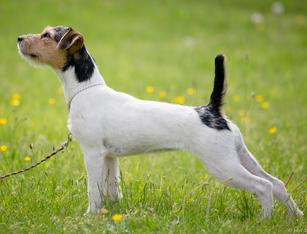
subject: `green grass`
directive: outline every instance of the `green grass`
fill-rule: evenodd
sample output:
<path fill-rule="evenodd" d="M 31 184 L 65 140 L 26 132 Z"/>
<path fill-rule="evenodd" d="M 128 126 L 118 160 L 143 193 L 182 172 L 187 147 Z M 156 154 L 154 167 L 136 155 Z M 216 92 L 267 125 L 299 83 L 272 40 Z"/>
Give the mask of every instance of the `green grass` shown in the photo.
<path fill-rule="evenodd" d="M 16 49 L 16 39 L 18 34 L 41 31 L 46 25 L 69 25 L 84 33 L 87 47 L 96 60 L 108 84 L 113 88 L 146 99 L 170 101 L 177 96 L 185 96 L 187 105 L 206 104 L 212 88 L 213 80 L 213 58 L 218 53 L 225 53 L 228 59 L 228 88 L 226 107 L 228 116 L 239 125 L 249 147 L 267 171 L 286 181 L 291 172 L 295 173 L 288 186 L 290 192 L 306 177 L 307 133 L 307 56 L 306 18 L 307 4 L 303 1 L 284 1 L 285 12 L 281 15 L 273 15 L 271 11 L 272 1 L 152 1 L 30 1 L 0 1 L 0 118 L 6 118 L 8 122 L 0 127 L 0 145 L 7 145 L 8 151 L 0 153 L 0 175 L 30 165 L 64 140 L 67 132 L 66 124 L 67 112 L 59 81 L 50 69 L 35 69 L 24 62 L 19 56 Z M 0 182 L 0 233 L 214 233 L 306 233 L 306 218 L 298 219 L 288 216 L 281 204 L 276 204 L 272 220 L 261 220 L 259 203 L 251 194 L 224 187 L 208 175 L 201 162 L 187 152 L 170 152 L 125 158 L 120 161 L 123 182 L 122 186 L 124 197 L 122 201 L 114 204 L 107 202 L 105 207 L 109 212 L 104 215 L 84 216 L 87 207 L 86 176 L 82 154 L 76 141 L 66 152 L 59 155 L 39 168 L 18 176 Z M 291 194 L 306 214 L 306 183 Z M 252 96 L 261 94 L 269 105 L 269 109 L 263 110 Z M 249 18 L 255 11 L 263 14 L 263 22 L 256 26 Z M 16 92 L 20 95 L 20 106 L 12 107 L 9 100 Z M 114 223 L 110 217 L 116 213 L 124 214 L 121 223 Z M 185 90 L 190 87 L 196 88 L 196 95 L 188 97 Z M 149 84 L 156 89 L 152 95 L 145 91 Z M 158 97 L 159 90 L 165 90 L 168 95 L 164 98 Z M 56 99 L 56 105 L 49 105 L 47 100 L 52 97 Z M 271 135 L 267 130 L 276 126 L 277 132 Z M 26 154 L 32 158 L 32 162 L 24 161 Z M 233 96 L 239 96 L 240 100 L 235 103 Z M 33 149 L 28 148 L 33 143 Z"/>

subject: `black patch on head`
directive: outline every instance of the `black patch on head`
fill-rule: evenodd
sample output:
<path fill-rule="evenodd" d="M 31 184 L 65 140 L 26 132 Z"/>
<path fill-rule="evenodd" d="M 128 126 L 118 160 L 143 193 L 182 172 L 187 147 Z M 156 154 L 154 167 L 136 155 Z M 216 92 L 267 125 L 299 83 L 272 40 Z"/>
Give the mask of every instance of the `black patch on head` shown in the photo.
<path fill-rule="evenodd" d="M 85 46 L 84 46 L 80 49 L 81 50 L 75 53 L 78 53 L 73 55 L 71 54 L 67 54 L 67 62 L 61 71 L 65 72 L 69 67 L 74 67 L 75 69 L 75 73 L 78 81 L 81 82 L 85 81 L 90 79 L 94 71 L 94 63 L 91 57 L 87 52 Z"/>
<path fill-rule="evenodd" d="M 67 27 L 61 26 L 57 26 L 53 28 L 55 31 L 56 32 L 54 36 L 54 40 L 58 43 L 67 31 L 68 29 Z"/>
<path fill-rule="evenodd" d="M 209 104 L 210 105 L 205 106 L 195 107 L 195 109 L 199 116 L 202 122 L 207 126 L 211 128 L 213 128 L 217 130 L 230 130 L 229 125 L 228 127 L 227 121 L 220 113 L 220 112 L 216 110 L 213 106 Z"/>

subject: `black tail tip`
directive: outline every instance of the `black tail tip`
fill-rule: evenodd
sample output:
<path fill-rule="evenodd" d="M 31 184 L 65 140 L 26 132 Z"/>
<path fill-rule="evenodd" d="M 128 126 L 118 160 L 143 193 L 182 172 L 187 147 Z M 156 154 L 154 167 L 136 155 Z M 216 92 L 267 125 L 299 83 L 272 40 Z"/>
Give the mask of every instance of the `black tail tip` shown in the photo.
<path fill-rule="evenodd" d="M 215 64 L 218 65 L 223 65 L 226 58 L 225 57 L 223 54 L 220 54 L 216 56 L 215 59 Z"/>

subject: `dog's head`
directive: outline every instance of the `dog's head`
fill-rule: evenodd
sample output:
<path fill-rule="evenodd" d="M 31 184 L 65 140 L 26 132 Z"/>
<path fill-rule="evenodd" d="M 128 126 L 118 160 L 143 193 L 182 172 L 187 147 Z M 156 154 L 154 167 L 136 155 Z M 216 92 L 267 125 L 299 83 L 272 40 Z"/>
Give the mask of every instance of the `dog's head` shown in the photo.
<path fill-rule="evenodd" d="M 82 35 L 74 30 L 70 27 L 59 26 L 53 27 L 47 26 L 41 33 L 24 35 L 18 37 L 18 48 L 19 52 L 25 59 L 31 63 L 38 64 L 44 64 L 49 65 L 55 69 L 59 69 L 62 70 L 67 64 L 69 58 L 73 57 L 77 58 L 81 49 L 84 48 L 84 40 Z"/>

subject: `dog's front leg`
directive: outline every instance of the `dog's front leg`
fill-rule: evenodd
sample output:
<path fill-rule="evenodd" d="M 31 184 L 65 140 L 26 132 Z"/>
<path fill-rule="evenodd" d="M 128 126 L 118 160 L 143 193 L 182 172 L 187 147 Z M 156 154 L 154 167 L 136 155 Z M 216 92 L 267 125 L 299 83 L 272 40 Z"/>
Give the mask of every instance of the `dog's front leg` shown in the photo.
<path fill-rule="evenodd" d="M 101 207 L 102 207 L 103 197 L 106 190 L 106 183 L 105 183 L 107 174 L 104 170 L 105 166 L 104 165 L 105 158 L 108 154 L 107 150 L 101 147 L 97 147 L 90 146 L 92 147 L 83 146 L 84 158 L 86 166 L 87 173 L 88 179 L 88 189 L 89 205 L 87 213 L 93 213 L 98 212 Z"/>
<path fill-rule="evenodd" d="M 104 188 L 105 188 L 104 194 L 108 196 L 112 201 L 118 200 L 122 198 L 122 195 L 119 184 L 120 180 L 119 169 L 118 163 L 118 159 L 113 157 L 105 157 L 103 160 L 103 174 L 104 172 L 103 178 L 105 178 L 104 184 L 105 183 L 106 184 Z"/>

